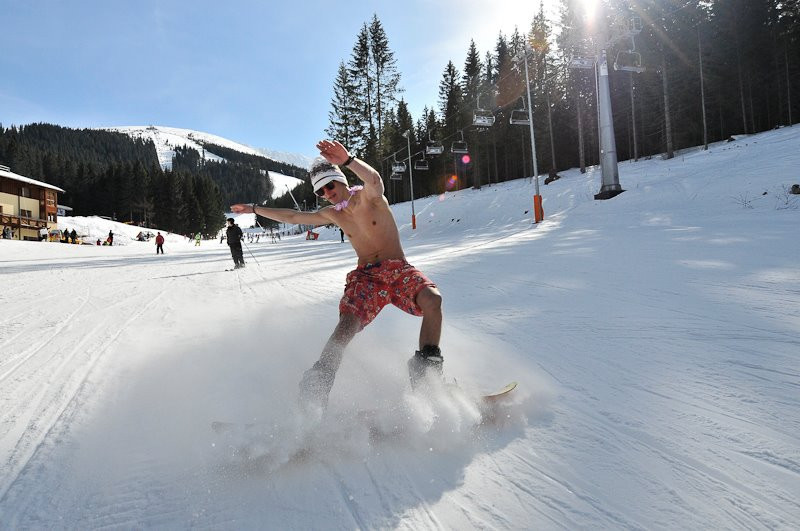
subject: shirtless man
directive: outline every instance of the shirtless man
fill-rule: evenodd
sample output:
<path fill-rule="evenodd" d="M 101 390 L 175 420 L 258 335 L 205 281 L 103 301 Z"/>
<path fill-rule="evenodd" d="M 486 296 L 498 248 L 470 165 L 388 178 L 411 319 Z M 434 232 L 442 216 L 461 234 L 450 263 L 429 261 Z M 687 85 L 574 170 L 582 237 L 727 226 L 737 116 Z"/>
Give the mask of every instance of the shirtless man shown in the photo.
<path fill-rule="evenodd" d="M 429 368 L 441 378 L 443 359 L 439 348 L 442 320 L 441 295 L 435 284 L 422 273 L 406 262 L 395 221 L 384 193 L 384 184 L 376 170 L 366 163 L 350 155 L 347 149 L 337 141 L 322 140 L 316 145 L 322 157 L 315 160 L 310 172 L 311 183 L 316 194 L 332 203 L 316 212 L 304 212 L 246 204 L 231 205 L 232 212 L 243 213 L 253 212 L 276 221 L 297 224 L 318 225 L 335 224 L 344 230 L 358 257 L 358 267 L 347 275 L 345 290 L 339 305 L 339 321 L 315 365 L 305 372 L 300 383 L 300 402 L 306 409 L 321 413 L 325 408 L 345 348 L 357 333 L 373 320 L 385 305 L 391 303 L 410 314 L 422 316 L 418 349 L 407 364 L 412 386 L 416 386 Z M 350 187 L 338 166 L 347 166 L 363 181 L 363 186 Z"/>

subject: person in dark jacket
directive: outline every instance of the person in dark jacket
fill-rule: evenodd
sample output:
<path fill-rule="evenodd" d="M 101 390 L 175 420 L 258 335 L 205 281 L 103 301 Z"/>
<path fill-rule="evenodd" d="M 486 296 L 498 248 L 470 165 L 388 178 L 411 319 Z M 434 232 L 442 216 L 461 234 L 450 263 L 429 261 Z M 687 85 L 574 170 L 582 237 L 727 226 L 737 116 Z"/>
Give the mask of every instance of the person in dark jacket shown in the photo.
<path fill-rule="evenodd" d="M 235 224 L 234 218 L 228 218 L 227 221 L 226 237 L 235 266 L 234 264 L 235 269 L 242 268 L 246 265 L 243 258 L 242 243 L 243 233 L 240 227 Z"/>
<path fill-rule="evenodd" d="M 77 238 L 77 234 L 75 229 L 73 228 L 70 234 L 70 238 L 71 238 L 73 244 L 77 244 L 78 243 Z"/>

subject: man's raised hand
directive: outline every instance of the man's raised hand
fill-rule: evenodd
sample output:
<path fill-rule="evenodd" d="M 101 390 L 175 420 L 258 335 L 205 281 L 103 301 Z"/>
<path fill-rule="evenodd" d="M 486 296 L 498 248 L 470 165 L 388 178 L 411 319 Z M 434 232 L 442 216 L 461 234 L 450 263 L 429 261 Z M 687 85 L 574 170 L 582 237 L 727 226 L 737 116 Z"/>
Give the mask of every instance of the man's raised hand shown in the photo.
<path fill-rule="evenodd" d="M 340 165 L 346 162 L 349 157 L 347 149 L 340 143 L 338 141 L 322 140 L 316 146 L 319 150 L 321 155 L 331 164 Z"/>

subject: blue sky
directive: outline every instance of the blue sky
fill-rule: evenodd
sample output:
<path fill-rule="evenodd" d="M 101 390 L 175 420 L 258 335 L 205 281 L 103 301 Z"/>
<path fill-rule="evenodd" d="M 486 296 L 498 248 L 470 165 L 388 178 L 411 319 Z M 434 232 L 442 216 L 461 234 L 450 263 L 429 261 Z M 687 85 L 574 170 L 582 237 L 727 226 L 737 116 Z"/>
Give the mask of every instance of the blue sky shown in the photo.
<path fill-rule="evenodd" d="M 4 127 L 42 121 L 76 128 L 149 124 L 193 129 L 218 135 L 256 147 L 316 155 L 315 144 L 327 126 L 333 82 L 340 62 L 348 60 L 361 26 L 377 14 L 384 27 L 401 73 L 404 96 L 415 120 L 425 105 L 437 106 L 438 84 L 449 59 L 461 70 L 472 37 L 482 55 L 493 47 L 500 30 L 508 36 L 515 26 L 527 30 L 540 4 L 536 1 L 502 0 L 410 0 L 406 2 L 357 1 L 343 0 L 337 2 L 303 1 L 275 4 L 265 1 L 114 1 L 0 0 L 3 28 L 0 34 L 0 120 Z"/>

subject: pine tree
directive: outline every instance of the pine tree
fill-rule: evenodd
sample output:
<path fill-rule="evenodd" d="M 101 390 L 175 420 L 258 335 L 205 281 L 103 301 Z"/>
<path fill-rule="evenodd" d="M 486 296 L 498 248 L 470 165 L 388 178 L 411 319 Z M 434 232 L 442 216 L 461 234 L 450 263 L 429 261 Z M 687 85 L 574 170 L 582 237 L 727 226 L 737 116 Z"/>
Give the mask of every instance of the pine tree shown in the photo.
<path fill-rule="evenodd" d="M 378 144 L 382 145 L 381 134 L 384 124 L 384 112 L 393 107 L 399 90 L 400 74 L 397 70 L 396 60 L 389 46 L 388 39 L 377 15 L 373 15 L 369 30 L 369 44 L 375 91 L 374 101 L 375 105 L 375 120 L 378 136 Z"/>
<path fill-rule="evenodd" d="M 334 85 L 334 95 L 331 102 L 332 109 L 329 113 L 330 124 L 325 131 L 328 136 L 339 141 L 352 150 L 356 151 L 361 147 L 359 143 L 363 138 L 363 132 L 362 123 L 358 120 L 357 87 L 351 80 L 345 64 L 341 61 Z"/>
<path fill-rule="evenodd" d="M 534 109 L 539 110 L 535 114 L 536 129 L 540 132 L 537 136 L 537 141 L 541 141 L 541 147 L 547 146 L 550 150 L 543 150 L 537 147 L 537 158 L 544 159 L 544 154 L 549 152 L 549 169 L 556 170 L 556 157 L 554 133 L 552 125 L 552 109 L 551 102 L 556 80 L 555 58 L 551 51 L 550 43 L 551 37 L 551 29 L 544 12 L 543 2 L 540 2 L 539 10 L 533 20 L 527 38 L 530 45 L 533 76 L 533 92 L 538 96 L 534 102 Z M 546 136 L 540 133 L 547 132 Z"/>
<path fill-rule="evenodd" d="M 353 84 L 353 94 L 356 99 L 357 114 L 353 118 L 359 122 L 359 128 L 362 132 L 361 138 L 354 138 L 354 149 L 360 157 L 368 160 L 375 147 L 377 140 L 375 134 L 373 90 L 374 83 L 370 66 L 369 30 L 365 23 L 359 33 L 348 64 L 348 72 Z"/>

